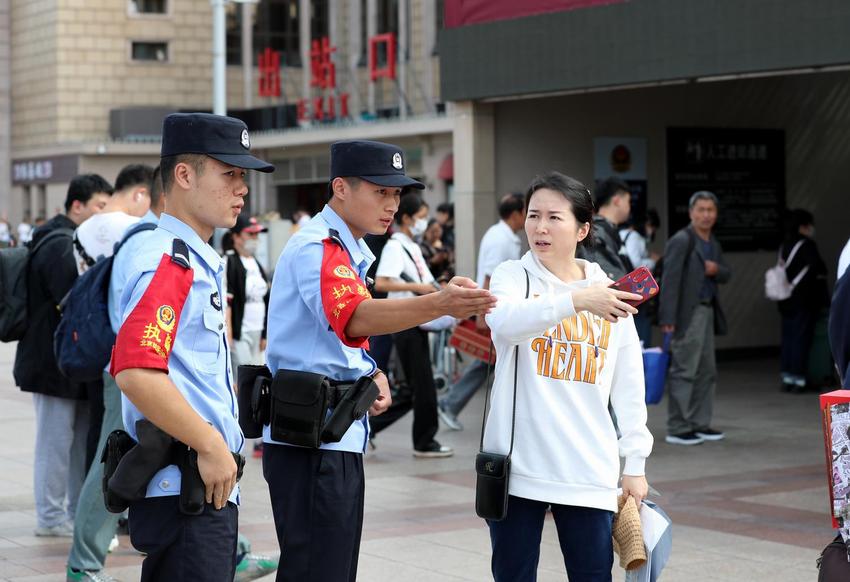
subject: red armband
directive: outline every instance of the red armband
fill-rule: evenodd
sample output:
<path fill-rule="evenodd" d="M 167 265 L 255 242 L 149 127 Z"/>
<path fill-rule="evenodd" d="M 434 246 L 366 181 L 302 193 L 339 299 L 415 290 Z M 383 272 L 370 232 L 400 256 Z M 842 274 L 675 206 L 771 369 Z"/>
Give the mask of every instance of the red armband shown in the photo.
<path fill-rule="evenodd" d="M 343 344 L 350 347 L 368 349 L 368 337 L 350 337 L 346 334 L 345 330 L 358 305 L 366 299 L 371 299 L 371 295 L 363 282 L 350 266 L 350 261 L 347 251 L 330 238 L 323 240 L 323 255 L 321 273 L 321 296 L 324 311 L 331 327 Z"/>
<path fill-rule="evenodd" d="M 110 374 L 114 377 L 123 370 L 133 368 L 159 369 L 167 372 L 170 353 L 174 343 L 181 313 L 195 276 L 193 270 L 165 254 L 144 294 L 120 328 L 113 350 L 110 370 Z"/>

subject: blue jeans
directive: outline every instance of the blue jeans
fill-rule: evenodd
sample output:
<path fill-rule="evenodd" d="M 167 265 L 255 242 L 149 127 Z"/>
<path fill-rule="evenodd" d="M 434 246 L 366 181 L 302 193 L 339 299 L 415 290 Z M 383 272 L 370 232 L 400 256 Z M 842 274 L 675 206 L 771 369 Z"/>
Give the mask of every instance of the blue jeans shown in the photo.
<path fill-rule="evenodd" d="M 456 416 L 461 412 L 471 399 L 480 386 L 485 382 L 487 373 L 487 363 L 476 359 L 468 366 L 459 380 L 454 384 L 450 388 L 447 395 L 441 399 L 440 404 L 443 409 Z"/>
<path fill-rule="evenodd" d="M 501 521 L 487 521 L 490 531 L 492 551 L 491 567 L 495 582 L 536 582 L 540 550 L 540 545 L 546 510 L 551 505 L 569 582 L 610 582 L 613 563 L 612 525 L 613 513 L 605 510 L 583 507 L 560 505 L 510 496 L 506 518 Z"/>

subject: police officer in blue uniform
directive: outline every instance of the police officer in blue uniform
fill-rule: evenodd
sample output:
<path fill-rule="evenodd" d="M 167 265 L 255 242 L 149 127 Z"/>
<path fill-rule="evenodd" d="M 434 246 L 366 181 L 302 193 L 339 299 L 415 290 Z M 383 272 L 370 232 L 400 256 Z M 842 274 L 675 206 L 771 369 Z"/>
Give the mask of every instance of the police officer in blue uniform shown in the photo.
<path fill-rule="evenodd" d="M 222 308 L 224 264 L 208 241 L 217 227 L 232 228 L 241 210 L 248 190 L 245 180 L 247 168 L 271 173 L 273 166 L 251 155 L 248 128 L 239 120 L 205 113 L 167 115 L 163 125 L 161 171 L 168 209 L 146 241 L 147 245 L 132 257 L 127 282 L 118 304 L 123 320 L 113 353 L 111 372 L 122 391 L 123 423 L 135 441 L 143 441 L 141 430 L 160 430 L 175 440 L 173 449 L 192 461 L 188 466 L 169 464 L 170 456 L 147 484 L 144 498 L 129 503 L 130 538 L 135 548 L 146 554 L 141 579 L 147 581 L 233 581 L 235 569 L 239 491 L 237 484 L 237 463 L 244 439 L 237 421 L 237 408 L 226 343 L 225 316 Z M 198 511 L 188 512 L 180 491 L 189 494 L 190 475 L 199 474 L 201 495 Z"/>
<path fill-rule="evenodd" d="M 364 234 L 385 234 L 397 210 L 402 188 L 424 188 L 423 184 L 405 175 L 403 150 L 390 144 L 367 141 L 344 141 L 331 145 L 330 202 L 289 240 L 277 264 L 272 285 L 269 309 L 267 362 L 272 375 L 292 369 L 325 376 L 332 382 L 345 383 L 371 376 L 381 392 L 368 413 L 375 416 L 387 410 L 391 400 L 387 380 L 367 352 L 368 336 L 399 332 L 447 314 L 460 318 L 487 313 L 495 304 L 495 298 L 466 277 L 456 277 L 441 291 L 410 299 L 372 299 L 366 287 L 366 273 L 375 258 L 363 240 Z M 369 437 L 368 414 L 354 421 L 338 442 L 323 442 L 319 448 L 292 445 L 272 439 L 273 427 L 264 426 L 263 471 L 269 487 L 278 539 L 282 553 L 277 582 L 342 582 L 355 581 L 363 516 L 364 478 L 362 457 Z M 286 399 L 287 386 L 281 386 L 281 399 Z"/>

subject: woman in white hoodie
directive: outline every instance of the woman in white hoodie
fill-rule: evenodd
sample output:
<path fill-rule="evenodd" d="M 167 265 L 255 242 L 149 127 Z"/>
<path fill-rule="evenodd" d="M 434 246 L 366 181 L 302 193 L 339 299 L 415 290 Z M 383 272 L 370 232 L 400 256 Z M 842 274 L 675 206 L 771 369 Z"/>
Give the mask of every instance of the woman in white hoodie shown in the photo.
<path fill-rule="evenodd" d="M 523 582 L 536 580 L 540 541 L 546 510 L 551 506 L 570 582 L 610 581 L 613 562 L 612 521 L 617 505 L 620 457 L 625 458 L 621 489 L 640 503 L 648 491 L 643 467 L 654 442 L 646 426 L 642 354 L 632 316 L 637 310 L 621 301 L 638 297 L 608 288 L 611 282 L 597 264 L 575 258 L 576 247 L 590 238 L 593 204 L 589 190 L 578 181 L 555 172 L 534 179 L 526 194 L 526 230 L 531 250 L 518 261 L 505 262 L 493 272 L 490 291 L 499 298 L 495 310 L 486 317 L 497 352 L 495 379 L 484 439 L 484 451 L 506 454 L 510 450 L 515 377 L 516 381 L 515 441 L 513 445 L 507 516 L 503 521 L 488 521 L 493 553 L 492 568 L 495 581 Z M 609 411 L 609 401 L 616 416 L 621 435 L 619 439 Z"/>

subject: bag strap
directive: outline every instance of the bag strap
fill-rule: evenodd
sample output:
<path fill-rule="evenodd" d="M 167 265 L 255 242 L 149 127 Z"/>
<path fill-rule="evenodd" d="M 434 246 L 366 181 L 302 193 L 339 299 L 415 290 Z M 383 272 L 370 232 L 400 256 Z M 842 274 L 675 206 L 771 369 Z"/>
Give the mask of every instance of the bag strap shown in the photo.
<path fill-rule="evenodd" d="M 787 267 L 793 260 L 793 259 L 801 247 L 805 240 L 806 239 L 800 239 L 792 248 L 787 259 L 782 261 L 783 267 Z M 780 260 L 781 258 L 781 248 L 780 250 Z"/>
<path fill-rule="evenodd" d="M 483 453 L 484 435 L 488 413 L 490 397 L 492 390 L 490 383 L 491 372 L 493 367 L 492 363 L 492 358 L 493 344 L 491 339 L 488 358 L 487 373 L 485 384 L 487 388 L 485 395 L 485 404 L 482 423 L 479 451 Z M 518 345 L 515 346 L 514 377 L 511 434 L 511 441 L 508 456 L 512 454 L 514 444 L 515 428 L 516 404 L 518 369 Z M 529 298 L 530 288 L 530 281 L 528 272 L 525 268 L 526 286 L 525 298 Z"/>
<path fill-rule="evenodd" d="M 88 267 L 92 267 L 96 262 L 85 250 L 75 233 L 73 237 L 73 244 L 76 249 L 81 257 Z"/>
<path fill-rule="evenodd" d="M 424 283 L 424 280 L 419 265 L 415 259 L 412 254 L 404 245 L 401 241 L 398 241 L 402 249 L 405 253 L 409 257 L 415 268 L 418 276 L 419 282 Z"/>

